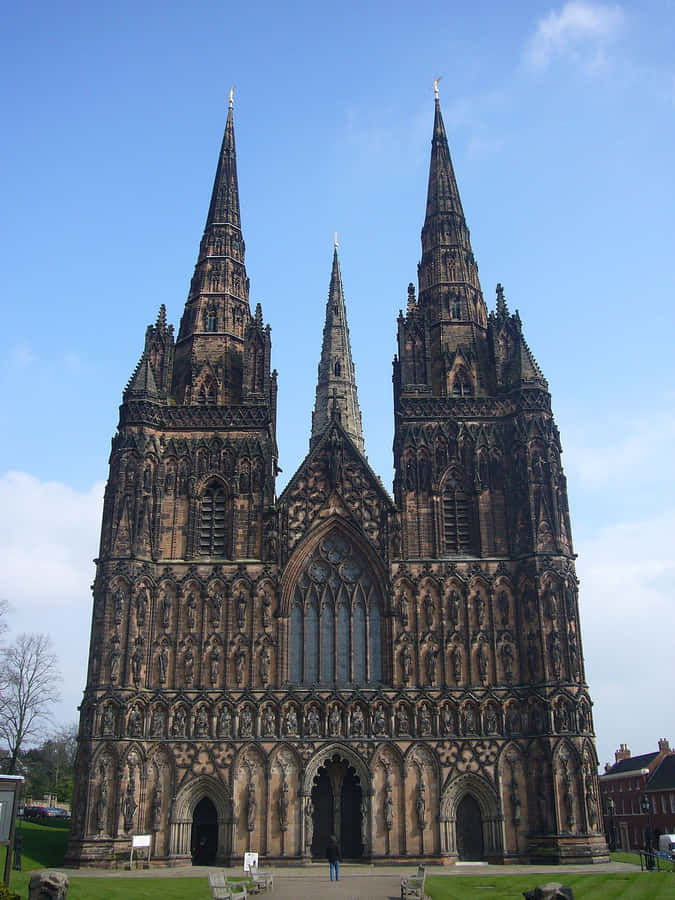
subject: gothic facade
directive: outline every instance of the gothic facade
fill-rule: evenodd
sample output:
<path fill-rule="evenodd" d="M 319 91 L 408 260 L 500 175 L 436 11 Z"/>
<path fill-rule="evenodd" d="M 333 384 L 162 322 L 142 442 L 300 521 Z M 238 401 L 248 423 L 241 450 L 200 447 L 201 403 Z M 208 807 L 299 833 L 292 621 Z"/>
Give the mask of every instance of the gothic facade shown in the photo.
<path fill-rule="evenodd" d="M 519 313 L 511 314 L 500 286 L 492 313 L 484 303 L 437 98 L 419 276 L 398 319 L 398 352 L 394 362 L 395 477 L 392 497 L 367 464 L 337 247 L 333 259 L 308 455 L 277 497 L 276 372 L 271 370 L 270 333 L 259 304 L 251 314 L 240 213 L 231 104 L 197 263 L 177 337 L 162 307 L 124 394 L 110 459 L 95 583 L 89 666 L 81 713 L 69 863 L 109 865 L 127 852 L 132 833 L 153 834 L 153 860 L 170 864 L 233 861 L 252 849 L 271 860 L 322 858 L 327 836 L 336 832 L 346 858 L 590 862 L 607 858 L 599 812 L 591 704 L 584 675 L 574 559 L 560 442 L 544 377 L 524 339 Z"/>

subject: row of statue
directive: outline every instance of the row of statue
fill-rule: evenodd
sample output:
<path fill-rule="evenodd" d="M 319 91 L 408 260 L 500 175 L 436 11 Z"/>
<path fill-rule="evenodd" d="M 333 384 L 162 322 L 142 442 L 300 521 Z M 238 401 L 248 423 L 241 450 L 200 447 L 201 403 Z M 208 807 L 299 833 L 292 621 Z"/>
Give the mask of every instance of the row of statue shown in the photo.
<path fill-rule="evenodd" d="M 334 703 L 325 717 L 317 705 L 309 705 L 302 714 L 293 704 L 280 713 L 268 703 L 259 710 L 247 702 L 235 713 L 229 705 L 223 705 L 215 715 L 207 705 L 200 705 L 192 712 L 183 704 L 177 705 L 170 715 L 165 706 L 155 706 L 149 713 L 138 703 L 132 704 L 125 718 L 124 736 L 133 737 L 254 738 L 386 737 L 391 735 L 399 737 L 448 737 L 479 734 L 492 735 L 524 733 L 575 732 L 587 733 L 590 729 L 590 717 L 585 703 L 573 704 L 560 697 L 552 706 L 552 721 L 547 707 L 539 702 L 526 706 L 510 700 L 503 708 L 491 701 L 481 707 L 469 701 L 457 708 L 447 702 L 438 707 L 424 700 L 415 707 L 405 702 L 399 702 L 394 709 L 381 701 L 369 710 L 358 703 L 347 710 Z M 118 710 L 109 702 L 103 709 L 100 721 L 100 734 L 104 737 L 121 737 Z"/>

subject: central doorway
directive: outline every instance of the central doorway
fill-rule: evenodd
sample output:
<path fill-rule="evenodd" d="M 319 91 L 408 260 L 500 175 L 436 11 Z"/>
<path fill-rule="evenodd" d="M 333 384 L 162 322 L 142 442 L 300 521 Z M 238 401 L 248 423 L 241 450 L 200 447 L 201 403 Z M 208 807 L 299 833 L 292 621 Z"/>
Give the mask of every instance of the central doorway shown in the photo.
<path fill-rule="evenodd" d="M 196 866 L 209 866 L 215 863 L 217 849 L 218 831 L 217 812 L 213 803 L 208 797 L 204 797 L 197 805 L 194 811 L 191 838 L 192 863 Z"/>
<path fill-rule="evenodd" d="M 364 849 L 361 841 L 362 825 L 362 790 L 356 770 L 337 754 L 333 754 L 332 759 L 328 760 L 319 769 L 314 779 L 311 795 L 314 809 L 313 816 L 313 836 L 311 848 L 312 857 L 325 859 L 326 846 L 331 833 L 337 837 L 343 859 L 361 859 Z"/>
<path fill-rule="evenodd" d="M 482 819 L 480 807 L 476 799 L 472 795 L 468 794 L 463 797 L 457 809 L 456 826 L 458 856 L 461 861 L 477 861 L 483 859 L 484 853 L 482 827 Z"/>

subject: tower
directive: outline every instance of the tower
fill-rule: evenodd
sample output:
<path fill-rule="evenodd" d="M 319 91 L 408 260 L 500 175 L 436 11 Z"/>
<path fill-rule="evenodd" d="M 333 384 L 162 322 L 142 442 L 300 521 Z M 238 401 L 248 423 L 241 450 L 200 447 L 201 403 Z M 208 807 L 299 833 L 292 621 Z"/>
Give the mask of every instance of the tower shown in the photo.
<path fill-rule="evenodd" d="M 546 381 L 525 341 L 519 315 L 510 313 L 500 285 L 495 310 L 487 314 L 437 96 L 418 288 L 411 284 L 398 323 L 398 352 L 393 364 L 395 492 L 391 498 L 366 460 L 337 243 L 334 248 L 308 453 L 277 498 L 276 373 L 270 370 L 270 332 L 259 306 L 251 314 L 238 195 L 232 101 L 203 237 L 177 340 L 162 308 L 124 395 L 111 456 L 94 593 L 90 662 L 81 715 L 70 863 L 107 864 L 128 845 L 132 832 L 153 832 L 155 860 L 224 863 L 254 849 L 269 859 L 323 857 L 327 836 L 336 832 L 345 858 L 593 861 L 607 857 L 600 826 L 591 709 L 583 668 L 575 570 L 560 443 Z"/>

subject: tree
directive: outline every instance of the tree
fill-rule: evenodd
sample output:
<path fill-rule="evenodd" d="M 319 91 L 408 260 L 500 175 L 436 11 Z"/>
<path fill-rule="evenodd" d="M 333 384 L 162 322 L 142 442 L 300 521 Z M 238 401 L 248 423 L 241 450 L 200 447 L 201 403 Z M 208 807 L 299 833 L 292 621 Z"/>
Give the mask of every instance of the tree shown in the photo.
<path fill-rule="evenodd" d="M 75 755 L 77 743 L 77 723 L 61 728 L 39 746 L 20 754 L 20 761 L 23 767 L 26 780 L 24 795 L 37 799 L 49 794 L 55 795 L 59 801 L 71 802 L 72 798 L 72 790 Z"/>
<path fill-rule="evenodd" d="M 0 735 L 7 744 L 10 752 L 8 774 L 15 773 L 18 755 L 25 741 L 37 734 L 40 727 L 49 724 L 52 705 L 60 699 L 59 684 L 61 677 L 56 656 L 53 652 L 50 637 L 45 634 L 20 634 L 14 643 L 0 651 Z"/>

